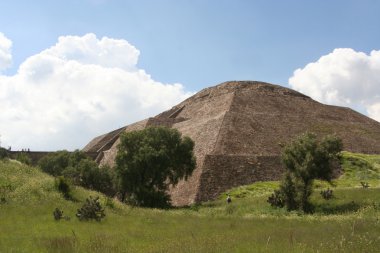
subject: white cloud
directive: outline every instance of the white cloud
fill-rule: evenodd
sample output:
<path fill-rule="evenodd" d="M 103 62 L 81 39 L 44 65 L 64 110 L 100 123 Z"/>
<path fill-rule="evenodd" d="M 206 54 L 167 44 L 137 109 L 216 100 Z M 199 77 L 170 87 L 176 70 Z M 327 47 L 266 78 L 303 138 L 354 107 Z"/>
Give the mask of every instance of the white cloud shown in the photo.
<path fill-rule="evenodd" d="M 380 122 L 380 51 L 373 50 L 369 55 L 362 52 L 357 52 L 349 48 L 340 48 L 327 55 L 321 57 L 317 62 L 309 63 L 302 69 L 297 69 L 289 80 L 289 83 L 292 88 L 312 97 L 314 99 L 323 103 L 344 106 L 348 106 L 359 110 L 363 107 L 369 116 Z"/>
<path fill-rule="evenodd" d="M 4 70 L 10 66 L 12 62 L 12 58 L 11 51 L 12 43 L 4 34 L 0 32 L 0 73 L 3 69 Z"/>
<path fill-rule="evenodd" d="M 374 104 L 373 104 L 369 106 L 368 107 L 368 113 L 370 116 L 371 117 L 377 120 L 378 121 L 380 121 L 380 103 L 376 103 Z"/>
<path fill-rule="evenodd" d="M 50 48 L 28 58 L 20 66 L 16 75 L 10 76 L 0 75 L 0 101 L 1 105 L 0 130 L 3 146 L 10 145 L 14 148 L 27 148 L 45 150 L 68 149 L 81 148 L 91 139 L 96 136 L 141 119 L 154 115 L 187 98 L 191 93 L 185 91 L 181 84 L 164 84 L 154 80 L 147 73 L 136 66 L 140 52 L 125 40 L 119 40 L 108 38 L 97 39 L 94 34 L 87 34 L 82 37 L 76 36 L 64 36 L 59 38 L 58 43 Z"/>

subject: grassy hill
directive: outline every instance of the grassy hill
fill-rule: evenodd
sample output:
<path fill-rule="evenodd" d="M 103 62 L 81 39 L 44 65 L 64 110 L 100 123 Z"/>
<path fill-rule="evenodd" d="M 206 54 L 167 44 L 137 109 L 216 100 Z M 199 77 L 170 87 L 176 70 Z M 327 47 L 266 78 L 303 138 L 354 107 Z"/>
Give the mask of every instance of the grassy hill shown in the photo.
<path fill-rule="evenodd" d="M 229 191 L 234 201 L 229 206 L 225 202 L 225 193 L 219 200 L 189 207 L 165 210 L 134 208 L 123 205 L 116 201 L 107 199 L 101 194 L 78 187 L 73 190 L 74 201 L 65 200 L 54 186 L 54 178 L 33 167 L 26 166 L 15 161 L 0 161 L 0 252 L 226 252 L 376 252 L 380 247 L 380 156 L 345 153 L 343 155 L 343 166 L 344 172 L 340 178 L 335 181 L 334 198 L 327 201 L 320 196 L 319 191 L 328 187 L 326 183 L 316 182 L 312 201 L 316 207 L 315 214 L 307 215 L 296 212 L 288 212 L 270 207 L 266 202 L 268 195 L 278 186 L 278 182 L 260 182 L 247 186 L 235 188 Z M 75 216 L 76 211 L 89 195 L 101 197 L 101 201 L 106 208 L 106 218 L 100 222 L 80 222 Z M 52 213 L 56 207 L 61 208 L 70 220 L 54 221 Z M 362 188 L 360 181 L 369 182 L 370 188 L 366 189 Z"/>

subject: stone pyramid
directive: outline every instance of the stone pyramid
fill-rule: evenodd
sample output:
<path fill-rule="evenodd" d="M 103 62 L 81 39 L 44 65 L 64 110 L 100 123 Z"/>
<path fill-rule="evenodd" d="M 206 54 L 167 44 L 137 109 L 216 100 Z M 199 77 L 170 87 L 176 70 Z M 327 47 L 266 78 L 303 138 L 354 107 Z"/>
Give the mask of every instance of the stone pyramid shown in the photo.
<path fill-rule="evenodd" d="M 295 137 L 306 131 L 310 131 L 322 136 L 329 134 L 335 134 L 342 138 L 345 150 L 364 153 L 380 153 L 380 123 L 348 108 L 326 105 L 316 102 L 309 97 L 290 89 L 267 83 L 251 81 L 232 81 L 202 90 L 171 109 L 156 116 L 127 126 L 95 138 L 83 150 L 89 152 L 98 152 L 97 163 L 110 165 L 114 164 L 120 132 L 142 129 L 149 126 L 156 126 L 161 125 L 178 129 L 184 135 L 191 137 L 195 142 L 195 154 L 197 161 L 197 166 L 192 175 L 187 181 L 182 181 L 175 187 L 170 190 L 173 204 L 179 206 L 215 199 L 219 194 L 233 187 L 252 183 L 256 181 L 276 180 L 281 177 L 283 170 L 280 159 L 281 147 Z"/>

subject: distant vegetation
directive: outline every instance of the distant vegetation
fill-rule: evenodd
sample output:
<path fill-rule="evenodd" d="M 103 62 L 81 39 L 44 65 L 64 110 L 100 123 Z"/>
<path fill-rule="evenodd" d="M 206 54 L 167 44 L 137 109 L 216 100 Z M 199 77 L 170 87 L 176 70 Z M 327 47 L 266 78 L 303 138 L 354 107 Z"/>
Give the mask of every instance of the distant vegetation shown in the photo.
<path fill-rule="evenodd" d="M 70 183 L 107 194 L 111 196 L 116 192 L 113 181 L 113 171 L 107 167 L 100 168 L 97 163 L 90 158 L 82 151 L 77 150 L 71 153 L 67 151 L 60 151 L 48 154 L 39 161 L 38 165 L 43 171 L 53 176 L 62 176 L 67 179 Z"/>
<path fill-rule="evenodd" d="M 122 202 L 137 206 L 164 208 L 170 207 L 170 197 L 167 192 L 169 185 L 176 185 L 180 179 L 185 179 L 190 176 L 195 167 L 195 158 L 193 152 L 194 142 L 188 137 L 182 137 L 178 130 L 162 127 L 152 127 L 139 131 L 135 131 L 123 134 L 118 149 L 115 168 L 105 167 L 99 167 L 97 163 L 87 156 L 84 152 L 77 150 L 73 152 L 61 151 L 51 153 L 41 158 L 38 164 L 42 171 L 56 177 L 56 187 L 67 200 L 74 200 L 71 191 L 71 185 L 81 186 L 91 190 L 99 191 L 111 197 L 119 196 Z M 25 160 L 23 164 L 31 164 Z"/>
<path fill-rule="evenodd" d="M 8 154 L 6 149 L 1 147 L 0 148 L 0 160 L 2 160 L 8 158 Z"/>

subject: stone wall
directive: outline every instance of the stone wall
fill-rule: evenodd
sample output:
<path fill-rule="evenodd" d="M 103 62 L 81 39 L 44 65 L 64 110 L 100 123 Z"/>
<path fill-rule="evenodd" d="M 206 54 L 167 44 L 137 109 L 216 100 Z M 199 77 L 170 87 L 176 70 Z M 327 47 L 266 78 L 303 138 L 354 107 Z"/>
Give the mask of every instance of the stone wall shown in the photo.
<path fill-rule="evenodd" d="M 200 180 L 200 184 L 197 196 L 197 201 L 206 201 L 215 199 L 222 193 L 234 187 L 250 184 L 259 181 L 266 181 L 279 180 L 284 172 L 281 162 L 280 156 L 247 156 L 225 155 L 207 155 L 203 165 L 203 172 Z"/>

